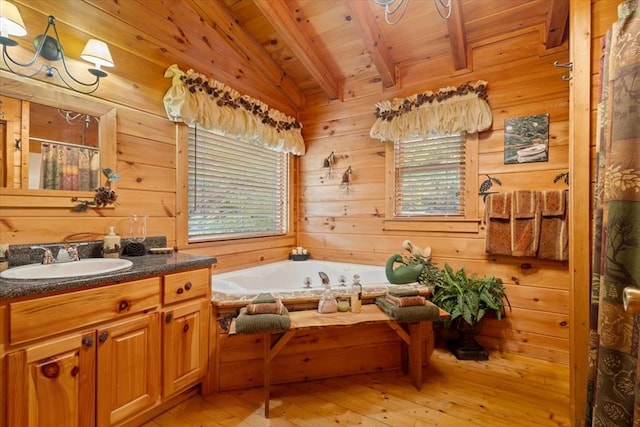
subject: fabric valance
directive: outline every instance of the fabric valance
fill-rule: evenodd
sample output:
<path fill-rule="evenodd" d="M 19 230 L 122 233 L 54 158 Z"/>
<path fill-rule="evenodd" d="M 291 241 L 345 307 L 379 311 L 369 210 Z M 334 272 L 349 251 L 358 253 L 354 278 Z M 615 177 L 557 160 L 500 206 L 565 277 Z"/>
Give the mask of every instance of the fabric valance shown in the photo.
<path fill-rule="evenodd" d="M 267 104 L 246 95 L 242 95 L 235 90 L 220 82 L 190 70 L 185 73 L 175 64 L 166 69 L 164 77 L 172 78 L 172 84 L 163 99 L 167 115 L 170 120 L 190 124 L 195 123 L 206 129 L 220 131 L 227 135 L 232 135 L 242 140 L 257 142 L 273 150 L 300 155 L 305 154 L 305 145 L 301 133 L 302 126 L 300 122 L 278 110 L 270 108 Z"/>
<path fill-rule="evenodd" d="M 486 81 L 479 81 L 474 84 L 469 83 L 454 87 L 444 88 L 435 93 L 430 91 L 413 95 L 406 98 L 396 98 L 391 101 L 384 101 L 376 104 L 376 120 L 370 131 L 370 137 L 384 141 L 398 141 L 404 139 L 439 134 L 445 134 L 464 131 L 468 133 L 474 133 L 488 129 L 492 123 L 492 114 L 487 100 Z"/>

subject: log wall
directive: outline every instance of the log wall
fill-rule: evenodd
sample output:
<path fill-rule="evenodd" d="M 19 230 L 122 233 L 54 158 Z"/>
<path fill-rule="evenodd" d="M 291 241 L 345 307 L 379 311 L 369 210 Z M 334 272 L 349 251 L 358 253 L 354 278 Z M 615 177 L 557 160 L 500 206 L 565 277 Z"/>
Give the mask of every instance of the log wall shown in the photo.
<path fill-rule="evenodd" d="M 309 153 L 294 164 L 297 201 L 294 206 L 295 232 L 284 237 L 181 246 L 181 251 L 218 256 L 218 272 L 286 258 L 291 246 L 305 245 L 315 258 L 382 264 L 392 254 L 399 252 L 402 240 L 409 238 L 420 246 L 432 246 L 435 263 L 467 268 L 469 273 L 497 275 L 505 281 L 513 309 L 506 320 L 486 322 L 481 342 L 491 347 L 556 361 L 568 362 L 569 278 L 566 263 L 490 256 L 484 253 L 484 229 L 476 233 L 438 232 L 384 232 L 384 145 L 368 137 L 376 101 L 481 79 L 489 81 L 489 100 L 493 113 L 493 127 L 479 136 L 479 182 L 488 174 L 503 181 L 502 190 L 558 188 L 552 178 L 568 169 L 568 84 L 560 78 L 567 70 L 554 68 L 553 61 L 566 62 L 569 57 L 567 44 L 550 50 L 544 48 L 545 29 L 541 26 L 524 27 L 506 37 L 469 41 L 469 69 L 455 72 L 448 57 L 436 57 L 417 63 L 404 64 L 398 68 L 399 88 L 382 90 L 380 82 L 351 78 L 344 82 L 345 101 L 329 101 L 319 94 L 308 99 L 306 110 L 300 114 Z M 144 1 L 130 1 L 123 13 L 117 3 L 96 0 L 72 1 L 16 0 L 31 36 L 44 26 L 47 14 L 55 14 L 67 54 L 77 58 L 85 40 L 93 36 L 109 42 L 116 65 L 94 96 L 117 105 L 117 170 L 122 177 L 118 184 L 119 201 L 115 208 L 74 213 L 67 209 L 43 206 L 10 209 L 0 202 L 0 241 L 11 244 L 102 238 L 112 224 L 126 238 L 129 214 L 149 213 L 149 235 L 167 235 L 169 245 L 179 245 L 179 215 L 187 209 L 178 202 L 185 189 L 177 179 L 180 150 L 176 143 L 176 127 L 165 118 L 161 99 L 170 83 L 162 74 L 173 63 L 207 72 L 242 92 L 262 99 L 289 114 L 295 114 L 285 96 L 257 77 L 246 58 L 241 58 L 222 44 L 203 45 L 203 40 L 216 38 L 189 8 L 179 11 L 150 10 Z M 503 164 L 503 119 L 542 113 L 551 114 L 549 162 L 512 165 Z M 595 1 L 594 6 L 594 37 L 599 37 L 602 21 L 610 25 L 617 1 Z M 339 190 L 339 173 L 351 165 L 354 173 L 352 191 L 347 195 Z M 333 150 L 338 158 L 334 178 L 325 178 L 320 161 Z M 483 215 L 484 205 L 478 196 L 478 212 Z M 145 31 L 154 33 L 154 37 L 142 37 Z M 595 70 L 598 58 L 593 54 Z"/>
<path fill-rule="evenodd" d="M 435 58 L 399 69 L 402 89 L 381 91 L 369 81 L 353 82 L 348 92 L 352 96 L 343 102 L 329 102 L 318 95 L 301 117 L 308 151 L 300 160 L 300 206 L 298 244 L 307 248 L 315 258 L 384 264 L 389 256 L 402 251 L 401 242 L 408 238 L 420 247 L 431 246 L 434 260 L 441 268 L 446 262 L 456 269 L 464 267 L 468 273 L 495 275 L 504 280 L 513 309 L 503 321 L 489 320 L 484 324 L 481 342 L 489 347 L 565 363 L 569 361 L 569 277 L 566 263 L 542 260 L 488 255 L 484 250 L 484 225 L 477 233 L 454 229 L 450 232 L 388 231 L 384 230 L 385 206 L 385 146 L 367 135 L 374 121 L 375 102 L 477 80 L 488 80 L 488 96 L 493 115 L 493 127 L 479 135 L 479 183 L 490 176 L 500 179 L 503 185 L 497 191 L 567 188 L 563 182 L 554 183 L 554 178 L 568 169 L 569 87 L 560 77 L 566 70 L 553 67 L 554 61 L 568 62 L 567 44 L 548 50 L 544 48 L 544 30 L 540 25 L 522 29 L 505 37 L 470 44 L 470 69 L 454 73 L 449 57 Z M 504 165 L 504 119 L 543 113 L 550 113 L 549 162 Z M 349 165 L 353 169 L 353 183 L 348 195 L 340 189 L 341 174 Z M 323 159 L 333 151 L 337 159 L 333 176 L 329 179 L 321 168 Z M 482 197 L 476 199 L 480 218 L 484 211 Z"/>

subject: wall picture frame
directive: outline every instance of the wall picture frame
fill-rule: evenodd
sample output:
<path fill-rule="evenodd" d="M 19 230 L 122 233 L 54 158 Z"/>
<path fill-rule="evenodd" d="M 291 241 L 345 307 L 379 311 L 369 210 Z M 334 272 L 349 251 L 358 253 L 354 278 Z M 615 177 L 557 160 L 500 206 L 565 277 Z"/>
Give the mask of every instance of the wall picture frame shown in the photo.
<path fill-rule="evenodd" d="M 518 164 L 534 162 L 548 162 L 549 136 L 549 113 L 521 117 L 505 119 L 504 130 L 504 164 Z"/>

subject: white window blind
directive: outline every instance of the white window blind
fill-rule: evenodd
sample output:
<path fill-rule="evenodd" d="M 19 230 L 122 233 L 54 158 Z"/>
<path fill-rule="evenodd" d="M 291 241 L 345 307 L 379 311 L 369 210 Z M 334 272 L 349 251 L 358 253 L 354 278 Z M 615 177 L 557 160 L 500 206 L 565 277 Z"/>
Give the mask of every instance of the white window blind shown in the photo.
<path fill-rule="evenodd" d="M 465 212 L 465 134 L 452 134 L 395 142 L 394 147 L 395 185 L 394 215 L 398 217 L 433 216 L 463 216 Z"/>
<path fill-rule="evenodd" d="M 189 129 L 189 204 L 188 229 L 190 241 L 196 241 L 275 235 L 287 233 L 288 194 L 288 155 L 270 150 L 260 145 L 236 140 L 192 125 Z"/>

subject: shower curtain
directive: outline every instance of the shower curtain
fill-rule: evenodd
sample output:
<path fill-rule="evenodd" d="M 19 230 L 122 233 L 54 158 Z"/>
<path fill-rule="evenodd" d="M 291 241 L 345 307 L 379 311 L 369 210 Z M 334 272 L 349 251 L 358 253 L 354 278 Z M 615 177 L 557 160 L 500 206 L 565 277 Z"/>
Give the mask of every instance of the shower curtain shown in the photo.
<path fill-rule="evenodd" d="M 598 108 L 597 151 L 597 179 L 594 188 L 594 216 L 590 332 L 589 377 L 587 403 L 587 426 L 627 426 L 640 425 L 640 382 L 638 378 L 638 353 L 640 334 L 640 317 L 627 314 L 622 306 L 622 290 L 628 286 L 640 286 L 640 0 L 632 0 L 619 5 L 619 19 L 603 39 L 603 53 L 601 60 L 600 102 Z"/>
<path fill-rule="evenodd" d="M 40 188 L 45 189 L 90 191 L 99 186 L 98 177 L 98 168 L 95 160 L 100 157 L 96 149 L 75 147 L 47 143 L 42 145 L 42 157 L 41 180 Z"/>

